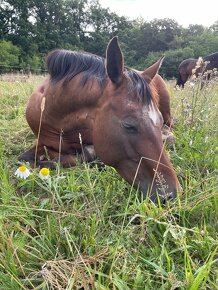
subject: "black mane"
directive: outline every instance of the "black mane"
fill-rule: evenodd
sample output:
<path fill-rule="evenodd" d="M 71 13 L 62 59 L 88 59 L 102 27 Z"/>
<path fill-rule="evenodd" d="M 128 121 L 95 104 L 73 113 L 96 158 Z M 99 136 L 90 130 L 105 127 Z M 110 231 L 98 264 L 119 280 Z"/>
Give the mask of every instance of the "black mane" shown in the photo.
<path fill-rule="evenodd" d="M 46 61 L 49 74 L 50 74 L 51 80 L 57 82 L 62 80 L 64 83 L 68 82 L 72 79 L 78 74 L 83 73 L 81 76 L 81 85 L 84 86 L 88 82 L 92 82 L 94 79 L 97 80 L 100 86 L 104 86 L 105 83 L 108 78 L 105 65 L 105 59 L 96 55 L 88 53 L 82 52 L 78 52 L 66 50 L 54 50 L 47 55 Z M 130 68 L 125 67 L 124 74 L 128 80 L 129 90 L 133 92 L 136 96 L 140 102 L 149 104 L 152 98 L 151 92 L 149 87 L 147 83 L 137 72 Z"/>
<path fill-rule="evenodd" d="M 83 71 L 82 84 L 83 85 L 90 79 L 96 78 L 101 84 L 106 78 L 106 71 L 104 65 L 104 59 L 100 57 L 95 55 L 82 52 L 78 52 L 66 50 L 54 50 L 48 54 L 46 61 L 48 70 L 50 76 L 53 81 L 57 81 L 64 80 L 64 82 L 67 82 Z"/>

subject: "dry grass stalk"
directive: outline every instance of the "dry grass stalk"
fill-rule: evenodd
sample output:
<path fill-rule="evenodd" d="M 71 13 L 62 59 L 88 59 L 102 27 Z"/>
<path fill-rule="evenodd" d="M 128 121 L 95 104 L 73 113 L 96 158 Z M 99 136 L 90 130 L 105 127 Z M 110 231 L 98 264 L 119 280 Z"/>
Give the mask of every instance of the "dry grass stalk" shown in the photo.
<path fill-rule="evenodd" d="M 48 289 L 60 290 L 64 290 L 68 289 L 69 285 L 73 285 L 73 289 L 94 289 L 94 275 L 91 275 L 89 269 L 99 263 L 102 263 L 103 258 L 107 255 L 109 249 L 105 249 L 92 256 L 85 256 L 79 255 L 74 261 L 64 260 L 54 260 L 48 261 L 42 266 L 42 270 L 38 274 L 42 276 L 48 287 Z"/>
<path fill-rule="evenodd" d="M 44 97 L 42 98 L 41 107 L 40 105 L 41 111 L 39 125 L 38 134 L 36 144 L 35 156 L 34 161 L 34 167 L 36 167 L 37 155 L 39 141 L 40 131 L 41 133 L 42 118 L 43 110 L 44 112 L 46 98 Z"/>

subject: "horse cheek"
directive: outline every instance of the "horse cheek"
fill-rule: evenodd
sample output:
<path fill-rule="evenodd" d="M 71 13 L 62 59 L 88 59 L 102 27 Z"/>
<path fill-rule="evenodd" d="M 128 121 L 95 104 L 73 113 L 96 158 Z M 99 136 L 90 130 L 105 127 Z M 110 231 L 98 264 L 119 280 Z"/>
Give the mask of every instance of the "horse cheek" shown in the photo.
<path fill-rule="evenodd" d="M 101 160 L 101 161 L 110 166 L 115 166 L 113 165 L 117 163 L 117 159 L 119 155 L 120 146 L 118 143 L 119 130 L 118 130 L 112 126 L 112 122 L 113 123 L 109 117 L 108 121 L 105 121 L 105 115 L 103 119 L 101 116 L 97 116 L 99 117 L 95 120 L 95 123 L 93 129 L 93 143 L 96 154 Z"/>

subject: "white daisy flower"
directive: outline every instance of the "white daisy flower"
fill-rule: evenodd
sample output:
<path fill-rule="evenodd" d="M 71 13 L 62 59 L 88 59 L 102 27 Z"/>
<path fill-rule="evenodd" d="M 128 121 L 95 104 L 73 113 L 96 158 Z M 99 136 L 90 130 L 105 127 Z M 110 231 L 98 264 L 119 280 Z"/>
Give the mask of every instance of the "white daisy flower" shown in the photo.
<path fill-rule="evenodd" d="M 20 178 L 25 179 L 30 176 L 30 172 L 28 168 L 25 166 L 21 166 L 16 170 L 15 175 L 16 176 Z"/>
<path fill-rule="evenodd" d="M 48 179 L 50 175 L 49 176 L 50 172 L 48 168 L 42 168 L 39 173 L 39 177 L 43 180 L 47 180 Z"/>

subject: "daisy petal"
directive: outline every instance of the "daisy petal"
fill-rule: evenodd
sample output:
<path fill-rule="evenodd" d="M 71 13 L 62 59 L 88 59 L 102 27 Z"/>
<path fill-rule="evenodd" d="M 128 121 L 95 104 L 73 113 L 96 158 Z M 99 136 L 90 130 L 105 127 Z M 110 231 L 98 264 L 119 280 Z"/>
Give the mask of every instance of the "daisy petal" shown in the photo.
<path fill-rule="evenodd" d="M 25 179 L 29 177 L 30 173 L 29 169 L 25 166 L 21 166 L 16 170 L 15 175 L 15 176 L 19 177 L 17 178 Z"/>

